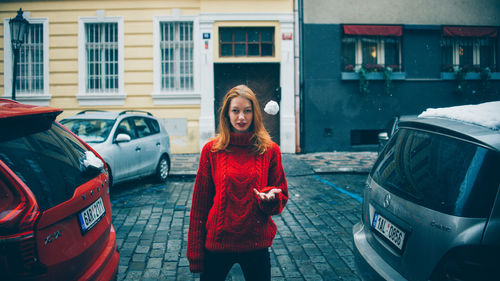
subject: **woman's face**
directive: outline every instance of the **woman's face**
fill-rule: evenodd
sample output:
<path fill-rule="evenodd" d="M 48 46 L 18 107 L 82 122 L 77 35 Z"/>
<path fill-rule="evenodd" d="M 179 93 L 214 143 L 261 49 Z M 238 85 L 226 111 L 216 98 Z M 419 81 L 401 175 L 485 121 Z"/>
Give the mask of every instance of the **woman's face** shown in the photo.
<path fill-rule="evenodd" d="M 234 132 L 239 133 L 247 132 L 249 129 L 253 121 L 253 110 L 251 102 L 247 99 L 239 96 L 233 98 L 230 102 L 229 111 L 229 117 L 232 128 Z"/>

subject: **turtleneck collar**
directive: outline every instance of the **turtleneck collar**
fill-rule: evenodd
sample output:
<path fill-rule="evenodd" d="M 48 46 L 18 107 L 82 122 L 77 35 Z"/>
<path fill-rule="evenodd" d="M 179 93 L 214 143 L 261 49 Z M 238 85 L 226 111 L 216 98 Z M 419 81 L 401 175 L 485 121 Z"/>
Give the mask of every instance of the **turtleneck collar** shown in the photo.
<path fill-rule="evenodd" d="M 243 146 L 247 146 L 251 145 L 251 138 L 253 134 L 253 132 L 238 133 L 230 132 L 230 144 L 232 145 Z"/>

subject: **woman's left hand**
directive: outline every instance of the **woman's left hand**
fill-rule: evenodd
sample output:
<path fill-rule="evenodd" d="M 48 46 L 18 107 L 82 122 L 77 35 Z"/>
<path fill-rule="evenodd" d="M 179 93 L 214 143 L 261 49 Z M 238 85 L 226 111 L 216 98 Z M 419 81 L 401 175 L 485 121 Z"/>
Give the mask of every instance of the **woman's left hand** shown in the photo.
<path fill-rule="evenodd" d="M 254 191 L 258 198 L 264 202 L 270 202 L 275 200 L 279 197 L 277 195 L 283 191 L 280 189 L 274 188 L 265 193 L 264 192 L 260 192 L 256 189 L 254 187 Z"/>

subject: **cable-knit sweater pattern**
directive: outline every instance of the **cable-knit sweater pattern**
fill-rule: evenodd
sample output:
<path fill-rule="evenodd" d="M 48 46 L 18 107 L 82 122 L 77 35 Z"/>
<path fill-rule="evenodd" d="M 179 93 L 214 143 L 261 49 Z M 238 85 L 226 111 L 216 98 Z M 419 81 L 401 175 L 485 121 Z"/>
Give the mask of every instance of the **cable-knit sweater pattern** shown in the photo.
<path fill-rule="evenodd" d="M 279 146 L 273 142 L 264 154 L 257 154 L 253 152 L 250 142 L 251 133 L 236 134 L 231 132 L 230 144 L 226 150 L 213 152 L 212 148 L 214 140 L 210 141 L 203 147 L 200 157 L 199 167 L 194 186 L 189 226 L 187 255 L 191 272 L 201 272 L 203 268 L 204 249 L 213 251 L 232 252 L 245 252 L 270 247 L 278 229 L 270 216 L 280 214 L 288 199 L 288 188 L 282 164 Z M 264 203 L 258 199 L 253 190 L 254 188 L 261 192 L 265 192 L 277 187 L 283 191 L 277 195 L 277 199 L 269 203 Z"/>

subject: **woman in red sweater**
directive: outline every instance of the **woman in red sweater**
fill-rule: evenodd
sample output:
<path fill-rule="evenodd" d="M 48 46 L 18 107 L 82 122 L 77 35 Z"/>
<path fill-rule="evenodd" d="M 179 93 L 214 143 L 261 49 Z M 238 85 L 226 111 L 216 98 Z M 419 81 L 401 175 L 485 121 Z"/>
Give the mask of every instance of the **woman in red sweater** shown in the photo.
<path fill-rule="evenodd" d="M 220 115 L 219 134 L 205 145 L 202 150 L 193 193 L 189 226 L 187 256 L 191 272 L 201 272 L 201 281 L 224 280 L 234 263 L 239 263 L 247 281 L 254 280 L 263 281 L 271 279 L 269 250 L 277 229 L 271 217 L 281 213 L 288 199 L 288 188 L 282 165 L 280 148 L 271 139 L 262 122 L 262 114 L 255 94 L 246 85 L 240 85 L 229 90 L 225 96 Z"/>

